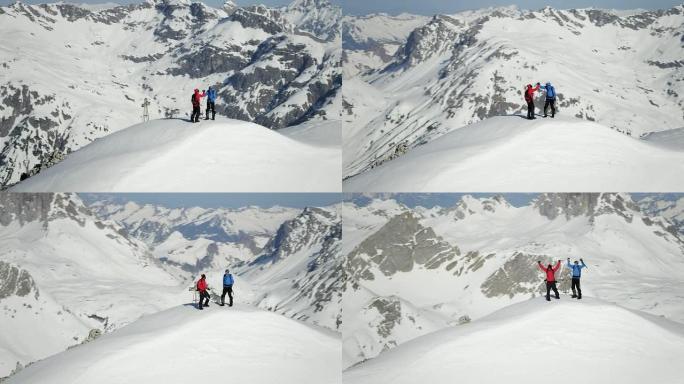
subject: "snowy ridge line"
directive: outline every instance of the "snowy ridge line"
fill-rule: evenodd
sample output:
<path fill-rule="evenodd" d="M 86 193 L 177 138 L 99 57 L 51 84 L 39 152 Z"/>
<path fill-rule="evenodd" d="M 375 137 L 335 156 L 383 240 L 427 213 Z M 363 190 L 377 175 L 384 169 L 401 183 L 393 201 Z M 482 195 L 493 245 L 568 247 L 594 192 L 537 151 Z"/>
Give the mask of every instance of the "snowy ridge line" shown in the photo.
<path fill-rule="evenodd" d="M 465 382 L 494 383 L 505 377 L 516 382 L 543 383 L 549 380 L 541 375 L 529 375 L 529 361 L 539 361 L 552 356 L 562 361 L 579 361 L 579 365 L 593 368 L 582 373 L 586 382 L 599 382 L 610 377 L 629 383 L 637 383 L 652 380 L 664 383 L 676 383 L 679 377 L 670 354 L 684 351 L 684 326 L 679 324 L 592 298 L 579 302 L 566 300 L 550 303 L 537 299 L 512 305 L 471 323 L 442 330 L 413 340 L 368 362 L 362 363 L 345 371 L 344 381 L 356 384 L 389 381 L 400 383 L 415 382 L 419 376 L 435 383 L 448 383 L 451 378 L 458 376 Z M 560 375 L 554 379 L 561 383 L 570 383 L 577 379 L 567 375 Z M 577 345 L 588 348 L 578 354 Z M 485 348 L 493 343 L 499 346 L 495 349 Z M 610 354 L 610 359 L 599 358 Z M 494 371 L 490 369 L 492 365 L 498 368 Z M 526 353 L 520 354 L 520 347 Z"/>
<path fill-rule="evenodd" d="M 542 190 L 563 190 L 569 192 L 616 190 L 643 190 L 647 192 L 678 191 L 681 183 L 675 175 L 684 172 L 678 164 L 684 164 L 684 153 L 658 141 L 635 139 L 594 123 L 569 118 L 541 119 L 531 122 L 518 116 L 492 118 L 455 130 L 437 140 L 415 148 L 404 155 L 344 181 L 343 186 L 346 191 L 371 191 L 416 192 L 455 191 L 476 192 L 482 190 L 506 192 L 532 192 Z"/>
<path fill-rule="evenodd" d="M 82 383 L 96 381 L 104 383 L 154 381 L 162 380 L 169 383 L 186 383 L 198 377 L 197 367 L 203 367 L 200 377 L 217 380 L 224 378 L 227 369 L 233 379 L 253 383 L 269 383 L 275 380 L 302 383 L 332 383 L 340 381 L 339 346 L 337 338 L 333 333 L 315 328 L 274 313 L 240 305 L 228 309 L 212 306 L 201 312 L 187 306 L 176 307 L 144 317 L 134 323 L 87 344 L 72 349 L 36 363 L 11 377 L 7 383 Z M 266 370 L 257 368 L 266 363 L 270 369 Z M 162 363 L 174 360 L 172 365 Z M 197 349 L 198 342 L 202 349 Z"/>
<path fill-rule="evenodd" d="M 201 123 L 199 127 L 178 119 L 168 119 L 139 124 L 102 138 L 73 153 L 57 165 L 14 186 L 10 190 L 16 192 L 62 191 L 115 192 L 120 191 L 185 191 L 189 192 L 262 191 L 324 191 L 331 192 L 340 190 L 339 149 L 331 147 L 317 147 L 292 139 L 277 132 L 251 123 L 228 119 Z"/>

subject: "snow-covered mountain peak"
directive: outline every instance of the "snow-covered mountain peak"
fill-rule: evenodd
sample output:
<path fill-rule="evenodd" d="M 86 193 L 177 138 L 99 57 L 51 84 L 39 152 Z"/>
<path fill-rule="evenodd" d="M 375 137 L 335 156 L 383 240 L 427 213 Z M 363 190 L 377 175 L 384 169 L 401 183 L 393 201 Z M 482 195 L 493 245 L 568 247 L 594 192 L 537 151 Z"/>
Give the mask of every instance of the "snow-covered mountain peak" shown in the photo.
<path fill-rule="evenodd" d="M 560 216 L 564 216 L 567 219 L 582 216 L 586 216 L 592 220 L 598 215 L 616 214 L 630 221 L 634 215 L 641 215 L 639 207 L 627 193 L 565 193 L 561 194 L 551 193 L 544 193 L 535 198 L 533 204 L 541 215 L 553 220 Z"/>
<path fill-rule="evenodd" d="M 503 195 L 495 195 L 490 198 L 477 198 L 472 195 L 468 194 L 461 197 L 457 203 L 452 207 L 446 208 L 444 212 L 453 212 L 456 219 L 462 219 L 468 215 L 488 213 L 495 214 L 500 209 L 507 209 L 512 207 Z"/>

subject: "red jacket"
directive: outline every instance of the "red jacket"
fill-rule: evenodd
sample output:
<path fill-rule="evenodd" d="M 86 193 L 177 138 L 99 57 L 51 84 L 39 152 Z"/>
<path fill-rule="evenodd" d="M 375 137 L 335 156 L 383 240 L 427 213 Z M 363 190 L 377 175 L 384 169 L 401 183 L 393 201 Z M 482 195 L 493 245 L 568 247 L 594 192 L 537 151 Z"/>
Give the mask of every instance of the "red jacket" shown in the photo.
<path fill-rule="evenodd" d="M 540 86 L 538 84 L 536 87 L 532 87 L 528 88 L 525 90 L 525 94 L 524 96 L 526 101 L 529 102 L 533 101 L 534 93 L 535 91 L 539 91 L 540 90 Z"/>
<path fill-rule="evenodd" d="M 198 291 L 203 292 L 207 290 L 207 284 L 206 279 L 199 279 L 196 286 Z"/>
<path fill-rule="evenodd" d="M 550 268 L 545 267 L 540 263 L 539 262 L 538 266 L 541 270 L 546 273 L 546 281 L 551 282 L 555 282 L 555 273 L 560 267 L 561 263 L 559 260 L 556 265 L 554 267 Z"/>
<path fill-rule="evenodd" d="M 192 102 L 193 107 L 200 106 L 202 96 L 203 97 L 205 97 L 205 92 L 203 92 L 200 94 L 198 90 L 196 90 L 193 95 L 191 100 Z"/>

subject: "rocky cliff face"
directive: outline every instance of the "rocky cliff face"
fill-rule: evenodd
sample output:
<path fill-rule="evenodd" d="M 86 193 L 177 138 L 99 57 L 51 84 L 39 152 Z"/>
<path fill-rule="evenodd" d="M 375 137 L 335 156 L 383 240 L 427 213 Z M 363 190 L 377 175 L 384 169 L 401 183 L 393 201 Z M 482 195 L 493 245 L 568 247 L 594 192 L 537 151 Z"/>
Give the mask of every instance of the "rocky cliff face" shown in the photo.
<path fill-rule="evenodd" d="M 39 291 L 34 281 L 29 272 L 16 266 L 0 260 L 0 301 L 11 296 L 25 297 L 32 294 L 37 300 L 39 297 Z"/>
<path fill-rule="evenodd" d="M 334 208 L 311 208 L 306 209 L 295 218 L 282 224 L 276 233 L 266 245 L 263 253 L 245 266 L 240 268 L 238 273 L 260 287 L 261 297 L 257 299 L 257 305 L 286 315 L 336 330 L 341 326 L 342 301 L 342 292 L 346 277 L 345 258 L 341 255 L 342 235 L 342 223 L 339 215 Z"/>

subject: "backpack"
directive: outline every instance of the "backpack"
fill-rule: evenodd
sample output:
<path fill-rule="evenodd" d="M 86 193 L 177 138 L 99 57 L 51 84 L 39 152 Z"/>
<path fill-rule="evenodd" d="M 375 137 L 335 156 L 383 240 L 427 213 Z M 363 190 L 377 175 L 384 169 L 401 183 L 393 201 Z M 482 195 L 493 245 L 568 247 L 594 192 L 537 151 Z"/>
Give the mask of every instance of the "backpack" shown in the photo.
<path fill-rule="evenodd" d="M 555 98 L 555 90 L 553 86 L 549 85 L 547 88 L 547 97 L 550 98 Z"/>

